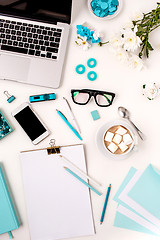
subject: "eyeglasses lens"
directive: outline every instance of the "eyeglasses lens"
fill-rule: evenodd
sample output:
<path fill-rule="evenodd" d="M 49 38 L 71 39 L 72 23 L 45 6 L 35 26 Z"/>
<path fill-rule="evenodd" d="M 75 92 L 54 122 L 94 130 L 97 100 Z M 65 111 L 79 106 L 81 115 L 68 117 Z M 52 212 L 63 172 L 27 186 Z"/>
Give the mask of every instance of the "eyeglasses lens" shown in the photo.
<path fill-rule="evenodd" d="M 89 94 L 88 93 L 78 92 L 79 91 L 73 93 L 74 102 L 75 101 L 77 103 L 84 104 L 88 101 L 89 97 Z"/>
<path fill-rule="evenodd" d="M 104 95 L 98 94 L 96 97 L 97 103 L 101 106 L 106 106 L 110 105 L 112 100 L 112 96 L 107 94 L 102 94 Z"/>

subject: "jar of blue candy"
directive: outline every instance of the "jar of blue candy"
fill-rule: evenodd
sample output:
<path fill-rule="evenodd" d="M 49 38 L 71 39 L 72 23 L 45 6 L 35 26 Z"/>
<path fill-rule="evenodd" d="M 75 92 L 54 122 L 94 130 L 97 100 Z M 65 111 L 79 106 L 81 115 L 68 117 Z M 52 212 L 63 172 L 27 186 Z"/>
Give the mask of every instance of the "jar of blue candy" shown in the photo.
<path fill-rule="evenodd" d="M 107 20 L 107 19 L 111 19 L 118 15 L 122 7 L 122 0 L 88 0 L 88 7 L 91 13 L 91 14 L 100 19 Z"/>

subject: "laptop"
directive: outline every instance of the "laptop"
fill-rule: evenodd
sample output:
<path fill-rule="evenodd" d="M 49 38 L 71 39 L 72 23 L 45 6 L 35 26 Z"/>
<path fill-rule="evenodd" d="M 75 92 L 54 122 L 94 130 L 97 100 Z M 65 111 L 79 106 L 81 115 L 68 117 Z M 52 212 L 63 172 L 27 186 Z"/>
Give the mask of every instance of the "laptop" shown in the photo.
<path fill-rule="evenodd" d="M 67 43 L 71 18 L 71 14 L 72 0 L 0 0 L 0 80 L 10 80 L 19 82 L 29 84 L 53 88 L 58 88 L 60 84 L 60 80 L 67 46 Z"/>

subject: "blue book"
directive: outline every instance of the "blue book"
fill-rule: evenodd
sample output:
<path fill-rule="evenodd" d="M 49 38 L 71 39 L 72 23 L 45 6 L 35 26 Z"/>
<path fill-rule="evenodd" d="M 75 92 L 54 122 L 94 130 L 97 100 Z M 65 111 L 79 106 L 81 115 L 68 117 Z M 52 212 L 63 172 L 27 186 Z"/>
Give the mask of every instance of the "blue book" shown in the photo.
<path fill-rule="evenodd" d="M 12 238 L 12 236 L 11 231 L 18 228 L 19 227 L 19 223 L 13 206 L 9 193 L 7 187 L 3 174 L 1 167 L 0 168 L 0 234 L 6 233 L 7 232 L 9 233 L 9 237 Z"/>

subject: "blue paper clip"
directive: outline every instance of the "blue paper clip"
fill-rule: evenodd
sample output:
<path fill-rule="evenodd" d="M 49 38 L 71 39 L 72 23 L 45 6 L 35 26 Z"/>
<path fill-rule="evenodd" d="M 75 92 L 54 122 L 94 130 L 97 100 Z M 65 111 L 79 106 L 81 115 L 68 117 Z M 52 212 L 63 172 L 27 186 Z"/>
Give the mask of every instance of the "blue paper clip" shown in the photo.
<path fill-rule="evenodd" d="M 9 94 L 8 91 L 4 91 L 4 94 L 7 96 L 8 100 L 7 98 L 8 103 L 10 103 L 15 100 L 15 97 L 14 96 Z"/>

